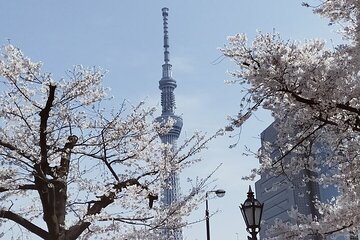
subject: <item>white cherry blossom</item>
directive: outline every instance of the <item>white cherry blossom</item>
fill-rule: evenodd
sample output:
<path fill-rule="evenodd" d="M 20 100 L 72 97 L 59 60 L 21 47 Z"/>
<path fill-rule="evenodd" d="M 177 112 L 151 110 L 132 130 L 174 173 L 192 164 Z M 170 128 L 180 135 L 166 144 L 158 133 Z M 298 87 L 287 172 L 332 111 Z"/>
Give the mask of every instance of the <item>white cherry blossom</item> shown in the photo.
<path fill-rule="evenodd" d="M 257 156 L 261 161 L 260 169 L 254 170 L 250 177 L 254 178 L 254 173 L 275 175 L 284 173 L 291 182 L 294 175 L 307 171 L 311 173 L 308 177 L 304 176 L 304 181 L 316 181 L 322 186 L 334 185 L 338 188 L 340 195 L 330 202 L 317 202 L 315 205 L 319 213 L 317 216 L 305 216 L 294 210 L 289 212 L 295 224 L 277 222 L 270 230 L 270 234 L 276 239 L 303 239 L 307 236 L 322 235 L 326 236 L 344 231 L 359 233 L 360 220 L 359 216 L 360 202 L 360 82 L 359 76 L 360 66 L 359 49 L 360 37 L 360 2 L 353 0 L 325 0 L 316 2 L 316 6 L 306 3 L 302 4 L 313 9 L 313 12 L 329 19 L 330 23 L 341 27 L 340 31 L 344 38 L 344 44 L 328 49 L 324 41 L 316 39 L 302 42 L 282 39 L 278 33 L 258 33 L 254 40 L 250 42 L 244 33 L 229 37 L 227 46 L 221 49 L 222 53 L 236 63 L 240 67 L 231 73 L 234 79 L 231 83 L 243 84 L 246 93 L 241 102 L 242 109 L 236 116 L 231 118 L 231 125 L 226 129 L 231 130 L 242 125 L 260 107 L 271 111 L 276 121 L 277 137 L 276 142 L 266 143 Z"/>
<path fill-rule="evenodd" d="M 177 228 L 187 224 L 182 220 L 198 203 L 201 198 L 207 179 L 202 180 L 188 192 L 180 196 L 177 203 L 168 207 L 162 206 L 158 200 L 168 175 L 172 171 L 179 171 L 199 160 L 197 155 L 211 139 L 197 133 L 185 141 L 183 145 L 179 144 L 180 151 L 172 152 L 172 147 L 161 143 L 159 135 L 169 131 L 173 124 L 172 120 L 161 124 L 154 121 L 153 113 L 156 109 L 147 107 L 142 103 L 136 106 L 123 102 L 118 110 L 105 109 L 107 98 L 107 89 L 102 86 L 104 71 L 97 68 L 87 68 L 79 65 L 67 72 L 67 77 L 58 81 L 41 71 L 41 63 L 34 63 L 17 48 L 8 44 L 2 50 L 0 61 L 0 160 L 2 168 L 0 170 L 0 227 L 5 229 L 17 223 L 29 237 L 36 235 L 41 238 L 55 240 L 88 239 L 94 236 L 103 239 L 139 239 L 147 236 L 159 239 L 159 234 L 164 227 Z"/>

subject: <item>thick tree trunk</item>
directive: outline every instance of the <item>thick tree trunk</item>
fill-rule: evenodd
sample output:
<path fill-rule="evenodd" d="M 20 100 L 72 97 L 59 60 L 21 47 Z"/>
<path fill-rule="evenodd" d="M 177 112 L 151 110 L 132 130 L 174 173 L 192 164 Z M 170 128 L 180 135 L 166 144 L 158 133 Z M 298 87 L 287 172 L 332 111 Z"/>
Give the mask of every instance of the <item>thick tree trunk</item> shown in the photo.
<path fill-rule="evenodd" d="M 49 85 L 49 95 L 45 106 L 39 114 L 41 119 L 40 124 L 40 139 L 39 143 L 40 149 L 40 163 L 35 164 L 36 173 L 34 174 L 35 182 L 42 204 L 43 210 L 43 216 L 48 228 L 49 236 L 51 240 L 65 240 L 66 238 L 65 222 L 67 193 L 67 177 L 69 170 L 71 151 L 78 139 L 76 136 L 69 136 L 65 145 L 62 151 L 60 166 L 54 167 L 50 167 L 48 161 L 47 136 L 47 124 L 55 96 L 55 92 L 56 86 Z"/>
<path fill-rule="evenodd" d="M 55 184 L 55 212 L 59 226 L 59 240 L 65 240 L 65 221 L 66 209 L 67 189 L 66 183 L 60 182 L 59 182 Z"/>

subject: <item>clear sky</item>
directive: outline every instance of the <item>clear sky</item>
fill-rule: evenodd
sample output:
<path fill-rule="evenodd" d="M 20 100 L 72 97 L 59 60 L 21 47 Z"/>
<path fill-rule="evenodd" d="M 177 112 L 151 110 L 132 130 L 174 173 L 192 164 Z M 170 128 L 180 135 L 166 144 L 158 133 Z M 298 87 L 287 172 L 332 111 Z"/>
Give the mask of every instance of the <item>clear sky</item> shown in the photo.
<path fill-rule="evenodd" d="M 258 30 L 265 32 L 279 31 L 285 39 L 301 40 L 312 38 L 337 39 L 337 35 L 327 26 L 327 22 L 312 14 L 310 9 L 301 6 L 301 1 L 277 0 L 105 0 L 101 1 L 89 0 L 39 0 L 35 1 L 3 0 L 0 4 L 0 44 L 4 45 L 9 41 L 21 49 L 33 59 L 44 63 L 44 69 L 58 79 L 65 75 L 65 70 L 77 64 L 88 66 L 100 66 L 108 71 L 105 80 L 105 85 L 111 87 L 115 103 L 120 104 L 125 98 L 135 103 L 145 99 L 149 104 L 160 106 L 160 92 L 157 85 L 161 77 L 161 67 L 163 60 L 161 7 L 169 7 L 170 60 L 173 66 L 173 75 L 178 84 L 175 94 L 177 103 L 177 113 L 183 116 L 184 124 L 182 136 L 190 135 L 196 129 L 202 130 L 210 134 L 227 124 L 226 115 L 236 115 L 241 97 L 239 86 L 230 86 L 223 84 L 229 77 L 225 72 L 236 67 L 226 59 L 219 61 L 220 53 L 218 49 L 226 43 L 226 37 L 241 32 L 246 32 L 251 40 Z M 211 218 L 212 239 L 219 240 L 246 239 L 245 227 L 238 207 L 245 199 L 249 182 L 241 181 L 241 176 L 247 175 L 259 163 L 252 157 L 242 156 L 246 145 L 255 152 L 260 146 L 259 134 L 271 123 L 271 117 L 266 112 L 260 112 L 243 127 L 237 148 L 229 149 L 229 145 L 236 142 L 238 138 L 222 137 L 213 142 L 208 151 L 203 154 L 203 162 L 194 166 L 181 175 L 182 179 L 199 176 L 204 177 L 222 162 L 222 166 L 215 174 L 216 182 L 211 186 L 226 189 L 225 198 L 209 200 L 211 212 L 220 211 Z M 205 240 L 205 222 L 200 222 L 184 230 L 184 240 Z M 205 205 L 203 202 L 190 219 L 195 221 L 203 218 Z M 186 191 L 187 185 L 181 186 Z"/>

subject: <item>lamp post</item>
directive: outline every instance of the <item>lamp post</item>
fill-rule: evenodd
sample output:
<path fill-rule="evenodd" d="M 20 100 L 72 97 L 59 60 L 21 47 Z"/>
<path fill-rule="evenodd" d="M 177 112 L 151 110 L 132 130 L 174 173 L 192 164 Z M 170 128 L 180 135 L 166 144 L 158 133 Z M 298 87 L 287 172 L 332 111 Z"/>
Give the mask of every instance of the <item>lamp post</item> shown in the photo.
<path fill-rule="evenodd" d="M 249 186 L 249 190 L 247 194 L 247 198 L 244 203 L 245 204 L 241 204 L 240 209 L 241 211 L 246 224 L 246 230 L 251 234 L 251 238 L 249 237 L 248 236 L 248 240 L 257 240 L 256 234 L 260 231 L 260 223 L 264 204 L 262 204 L 254 197 L 254 193 L 251 189 L 251 186 Z"/>
<path fill-rule="evenodd" d="M 208 194 L 211 193 L 215 193 L 217 197 L 223 197 L 225 194 L 225 190 L 219 189 L 212 191 L 207 191 L 205 196 L 206 198 L 206 208 L 205 212 L 206 228 L 207 236 L 207 240 L 210 240 L 210 226 L 209 217 L 208 200 Z"/>

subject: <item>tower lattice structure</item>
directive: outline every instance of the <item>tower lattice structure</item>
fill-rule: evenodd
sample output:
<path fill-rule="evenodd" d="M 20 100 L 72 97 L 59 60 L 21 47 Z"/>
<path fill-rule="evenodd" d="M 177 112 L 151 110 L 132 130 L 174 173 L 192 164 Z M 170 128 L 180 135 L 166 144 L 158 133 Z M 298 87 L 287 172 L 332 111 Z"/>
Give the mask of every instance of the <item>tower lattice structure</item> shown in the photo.
<path fill-rule="evenodd" d="M 167 121 L 171 118 L 174 122 L 171 130 L 167 133 L 160 136 L 162 143 L 171 144 L 174 151 L 176 148 L 176 142 L 180 135 L 183 123 L 182 118 L 179 116 L 175 115 L 175 99 L 174 90 L 177 86 L 176 81 L 172 77 L 172 66 L 170 63 L 169 44 L 168 25 L 168 8 L 163 8 L 162 11 L 164 35 L 164 63 L 162 66 L 162 77 L 159 83 L 159 88 L 161 91 L 161 100 L 162 112 L 161 116 L 157 117 L 155 121 L 163 123 Z M 166 180 L 166 187 L 162 189 L 161 200 L 164 207 L 170 206 L 177 201 L 179 188 L 179 178 L 177 172 L 173 171 Z M 182 229 L 173 229 L 167 228 L 163 231 L 164 239 L 178 240 L 182 240 Z"/>

